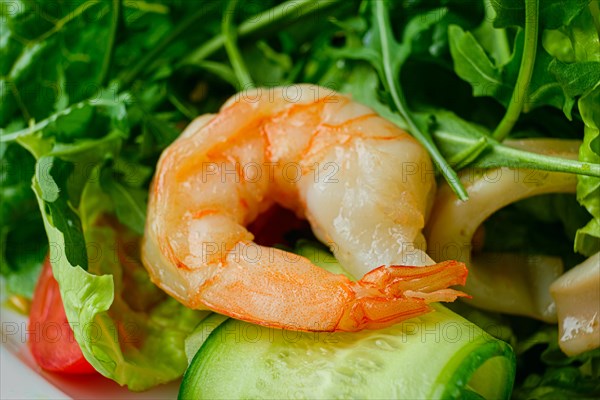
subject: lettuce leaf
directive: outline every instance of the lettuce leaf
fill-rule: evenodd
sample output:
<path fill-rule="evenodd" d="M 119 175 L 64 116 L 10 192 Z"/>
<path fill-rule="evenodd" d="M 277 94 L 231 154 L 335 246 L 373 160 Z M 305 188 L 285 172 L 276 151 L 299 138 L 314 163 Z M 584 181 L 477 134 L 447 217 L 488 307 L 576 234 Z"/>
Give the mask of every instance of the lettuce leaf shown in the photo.
<path fill-rule="evenodd" d="M 190 310 L 178 303 L 152 284 L 139 258 L 139 237 L 117 221 L 119 214 L 124 212 L 124 204 L 139 208 L 134 222 L 139 231 L 145 217 L 145 199 L 127 195 L 127 191 L 116 196 L 106 189 L 106 177 L 110 178 L 108 185 L 125 185 L 115 162 L 129 133 L 124 104 L 100 101 L 80 103 L 13 135 L 15 139 L 35 157 L 32 188 L 50 246 L 50 257 L 55 277 L 59 285 L 67 317 L 85 357 L 101 374 L 132 390 L 143 390 L 181 377 L 187 365 L 184 349 L 184 340 L 189 333 L 207 313 Z M 81 137 L 81 132 L 86 129 L 86 123 L 74 123 L 91 118 L 97 131 L 95 137 Z"/>
<path fill-rule="evenodd" d="M 600 179 L 592 177 L 578 175 L 577 199 L 589 212 L 593 218 L 582 228 L 577 231 L 574 246 L 575 250 L 587 256 L 589 256 L 600 250 Z M 596 164 L 600 164 L 600 109 L 597 104 L 600 104 L 600 81 L 593 90 L 580 98 L 578 104 L 582 118 L 585 124 L 583 143 L 580 148 L 579 157 L 580 161 L 587 161 Z"/>
<path fill-rule="evenodd" d="M 59 283 L 67 317 L 85 357 L 101 374 L 132 390 L 142 390 L 176 379 L 181 376 L 187 366 L 183 340 L 207 313 L 188 309 L 163 293 L 151 283 L 139 259 L 135 258 L 137 237 L 129 233 L 118 232 L 116 224 L 102 215 L 109 210 L 102 204 L 111 204 L 109 199 L 94 183 L 90 183 L 82 200 L 82 217 L 89 261 L 88 272 L 71 264 L 67 256 L 64 235 L 55 225 L 42 200 L 42 191 L 36 176 L 33 185 L 50 243 L 50 254 L 54 275 Z"/>

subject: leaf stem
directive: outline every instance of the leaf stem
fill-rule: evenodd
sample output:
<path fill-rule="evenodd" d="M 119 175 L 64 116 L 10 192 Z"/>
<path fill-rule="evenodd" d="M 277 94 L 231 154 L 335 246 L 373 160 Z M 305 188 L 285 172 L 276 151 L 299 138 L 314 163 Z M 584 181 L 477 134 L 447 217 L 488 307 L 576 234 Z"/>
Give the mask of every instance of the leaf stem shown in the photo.
<path fill-rule="evenodd" d="M 510 167 L 527 168 L 531 168 L 548 171 L 571 173 L 579 175 L 583 175 L 596 177 L 600 177 L 600 165 L 592 163 L 535 153 L 499 144 L 493 147 L 493 152 L 497 154 L 505 157 L 510 160 L 505 166 Z M 477 166 L 491 167 L 496 165 L 487 165 L 483 163 Z M 515 165 L 515 163 L 521 163 L 524 165 Z"/>
<path fill-rule="evenodd" d="M 589 176 L 600 177 L 600 165 L 592 163 L 541 154 L 519 149 L 501 144 L 488 137 L 487 140 L 490 151 L 484 154 L 478 153 L 476 159 L 470 161 L 469 166 L 480 168 L 494 168 L 498 167 L 521 168 L 526 168 L 556 172 L 563 172 Z M 476 148 L 481 139 L 475 137 L 459 136 L 453 132 L 446 130 L 435 129 L 433 135 L 437 141 L 443 143 L 449 147 L 454 146 L 467 149 L 472 148 Z"/>
<path fill-rule="evenodd" d="M 412 115 L 408 109 L 404 95 L 398 82 L 393 70 L 389 39 L 386 33 L 391 31 L 389 24 L 388 16 L 383 1 L 375 1 L 374 3 L 377 24 L 379 25 L 382 56 L 383 60 L 383 68 L 384 78 L 389 89 L 396 108 L 407 123 L 411 132 L 423 145 L 427 149 L 435 163 L 459 198 L 464 201 L 468 199 L 468 194 L 459 179 L 456 173 L 441 154 L 430 136 L 421 130 Z"/>
<path fill-rule="evenodd" d="M 95 107 L 103 107 L 101 106 L 111 107 L 123 105 L 123 103 L 119 103 L 111 100 L 99 99 L 88 99 L 72 105 L 64 109 L 53 114 L 47 118 L 18 131 L 12 132 L 6 135 L 4 129 L 0 128 L 0 143 L 13 141 L 18 139 L 21 137 L 34 133 L 43 129 L 60 117 L 71 113 L 73 110 L 82 108 L 88 105 Z"/>
<path fill-rule="evenodd" d="M 252 79 L 237 45 L 237 33 L 233 25 L 233 19 L 238 2 L 238 0 L 230 0 L 226 9 L 225 10 L 222 22 L 222 34 L 224 38 L 224 46 L 239 84 L 239 90 L 251 89 L 255 87 L 254 81 Z"/>
<path fill-rule="evenodd" d="M 223 63 L 218 62 L 209 60 L 199 61 L 195 66 L 217 76 L 235 88 L 237 84 L 237 79 L 235 74 L 233 70 L 227 65 Z"/>
<path fill-rule="evenodd" d="M 538 36 L 539 12 L 539 0 L 525 0 L 525 6 L 524 48 L 517 80 L 512 96 L 511 101 L 503 118 L 493 133 L 493 137 L 498 141 L 502 141 L 508 136 L 518 119 L 523 108 L 524 104 L 527 99 L 527 94 L 535 62 L 536 56 Z"/>
<path fill-rule="evenodd" d="M 279 23 L 295 16 L 294 22 L 304 19 L 333 6 L 342 0 L 328 0 L 324 2 L 311 0 L 289 0 L 261 13 L 255 15 L 240 24 L 237 30 L 237 34 L 240 38 L 260 31 L 267 28 L 275 26 Z M 224 46 L 225 38 L 223 34 L 215 36 L 193 52 L 176 65 L 177 68 L 189 64 L 193 64 L 203 60 L 217 51 Z"/>
<path fill-rule="evenodd" d="M 60 19 L 55 22 L 53 27 L 32 41 L 34 42 L 41 42 L 45 40 L 49 37 L 58 32 L 62 29 L 69 23 L 81 15 L 95 5 L 100 3 L 90 1 L 86 1 L 85 3 L 81 4 L 71 12 L 69 12 L 64 16 Z"/>
<path fill-rule="evenodd" d="M 106 82 L 110 69 L 111 64 L 114 53 L 114 48 L 119 21 L 120 16 L 121 0 L 112 0 L 112 24 L 110 28 L 109 38 L 107 44 L 106 52 L 105 52 L 101 70 L 99 77 L 99 83 L 102 87 Z"/>

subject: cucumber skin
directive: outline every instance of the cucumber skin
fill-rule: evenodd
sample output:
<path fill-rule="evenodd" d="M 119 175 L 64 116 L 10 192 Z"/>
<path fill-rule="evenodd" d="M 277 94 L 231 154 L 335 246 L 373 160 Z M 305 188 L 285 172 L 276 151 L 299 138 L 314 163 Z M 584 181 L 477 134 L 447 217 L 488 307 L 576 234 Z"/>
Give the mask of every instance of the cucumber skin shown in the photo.
<path fill-rule="evenodd" d="M 246 398 L 327 398 L 421 398 L 426 399 L 463 397 L 463 391 L 471 376 L 483 362 L 492 358 L 499 360 L 497 368 L 484 376 L 484 384 L 491 387 L 488 395 L 492 398 L 509 398 L 515 369 L 514 356 L 510 346 L 487 335 L 474 325 L 441 306 L 436 306 L 436 312 L 378 331 L 365 331 L 357 333 L 317 333 L 295 332 L 257 326 L 231 319 L 225 322 L 212 332 L 194 358 L 184 376 L 179 395 L 179 399 Z M 445 333 L 442 325 L 459 330 L 461 337 Z"/>

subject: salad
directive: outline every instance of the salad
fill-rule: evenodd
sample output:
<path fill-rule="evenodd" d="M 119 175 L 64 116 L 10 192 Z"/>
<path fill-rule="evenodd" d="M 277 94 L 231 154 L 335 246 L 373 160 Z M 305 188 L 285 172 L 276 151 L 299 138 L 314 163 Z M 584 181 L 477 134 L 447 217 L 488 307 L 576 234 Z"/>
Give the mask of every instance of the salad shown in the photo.
<path fill-rule="evenodd" d="M 250 397 L 507 398 L 595 398 L 600 396 L 599 304 L 600 198 L 600 9 L 597 1 L 484 0 L 478 1 L 365 0 L 211 1 L 40 0 L 3 2 L 0 11 L 0 151 L 1 279 L 3 304 L 30 316 L 30 327 L 59 326 L 59 335 L 28 343 L 40 367 L 59 373 L 98 373 L 135 392 L 181 379 L 180 398 Z M 435 311 L 379 330 L 322 334 L 269 328 L 186 307 L 154 285 L 140 257 L 140 238 L 145 234 L 149 189 L 161 155 L 199 114 L 216 113 L 230 96 L 257 88 L 270 88 L 309 83 L 352 98 L 411 135 L 426 149 L 435 168 L 438 190 L 424 230 L 429 256 L 438 261 L 450 259 L 465 262 L 470 273 L 463 290 L 473 298 L 435 307 Z M 340 264 L 302 223 L 275 210 L 252 228 L 270 244 L 300 254 L 331 272 L 351 276 L 343 259 Z"/>

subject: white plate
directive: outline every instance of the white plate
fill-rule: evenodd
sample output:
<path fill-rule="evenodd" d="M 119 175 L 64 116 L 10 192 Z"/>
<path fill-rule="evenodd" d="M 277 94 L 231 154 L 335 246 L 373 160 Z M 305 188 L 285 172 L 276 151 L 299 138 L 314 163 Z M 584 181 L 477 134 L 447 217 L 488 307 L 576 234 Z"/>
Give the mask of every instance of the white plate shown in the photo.
<path fill-rule="evenodd" d="M 70 376 L 51 373 L 41 370 L 36 364 L 30 352 L 26 343 L 28 333 L 26 317 L 2 306 L 0 310 L 0 320 L 2 336 L 0 350 L 0 399 L 100 399 L 176 399 L 178 390 L 179 382 L 164 385 L 145 392 L 136 393 L 132 392 L 110 380 L 99 375 L 95 376 L 75 375 Z"/>

